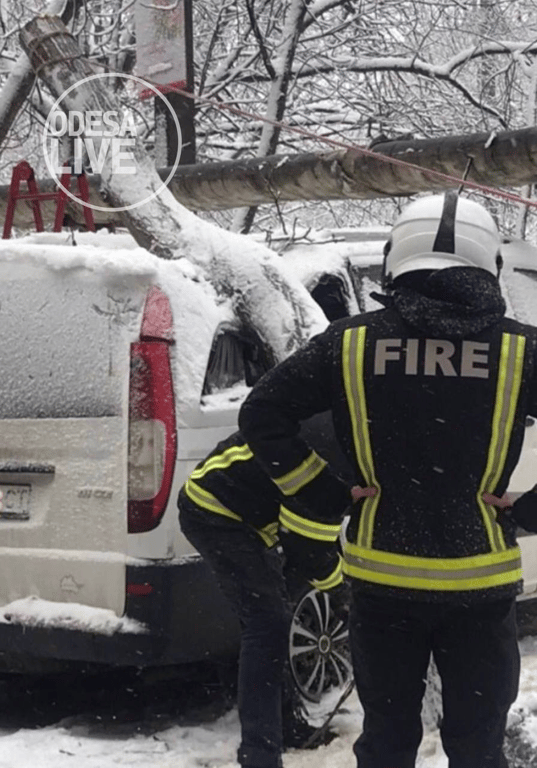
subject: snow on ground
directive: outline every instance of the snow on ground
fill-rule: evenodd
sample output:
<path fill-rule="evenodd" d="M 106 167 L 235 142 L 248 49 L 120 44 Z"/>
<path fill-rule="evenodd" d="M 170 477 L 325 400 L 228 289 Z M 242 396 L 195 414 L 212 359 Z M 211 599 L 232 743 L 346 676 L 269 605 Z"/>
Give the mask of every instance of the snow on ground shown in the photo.
<path fill-rule="evenodd" d="M 213 722 L 193 725 L 173 726 L 143 734 L 131 727 L 83 723 L 80 719 L 67 719 L 54 726 L 32 729 L 23 728 L 15 731 L 0 730 L 0 768 L 116 768 L 120 766 L 143 766 L 149 768 L 237 768 L 235 756 L 239 740 L 238 712 L 234 709 Z M 330 744 L 312 751 L 292 750 L 284 755 L 284 768 L 356 768 L 351 746 L 360 732 L 361 712 L 357 697 L 354 693 L 344 704 L 345 711 L 334 718 L 333 726 L 340 736 Z M 523 739 L 534 746 L 537 755 L 537 637 L 521 640 L 522 666 L 520 693 L 510 713 L 510 724 L 520 726 Z M 418 757 L 417 768 L 447 768 L 447 760 L 443 753 L 437 730 L 429 730 L 424 737 Z M 329 712 L 340 695 L 335 692 L 310 712 L 314 725 L 322 722 L 323 713 Z"/>

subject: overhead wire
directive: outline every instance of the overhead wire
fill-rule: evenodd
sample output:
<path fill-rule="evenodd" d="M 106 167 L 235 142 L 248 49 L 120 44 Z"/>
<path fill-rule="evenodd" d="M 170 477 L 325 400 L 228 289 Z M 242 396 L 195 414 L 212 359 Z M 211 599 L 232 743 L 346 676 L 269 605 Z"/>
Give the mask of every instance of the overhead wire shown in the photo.
<path fill-rule="evenodd" d="M 537 201 L 505 190 L 480 183 L 467 179 L 468 167 L 462 177 L 427 168 L 416 164 L 348 141 L 322 136 L 304 127 L 293 125 L 284 121 L 275 120 L 263 115 L 245 110 L 239 107 L 212 99 L 210 97 L 196 94 L 173 85 L 164 86 L 147 80 L 153 85 L 164 93 L 171 91 L 196 102 L 204 104 L 220 111 L 227 112 L 252 120 L 267 123 L 284 131 L 291 132 L 333 148 L 343 149 L 347 151 L 354 151 L 378 161 L 418 172 L 430 179 L 449 183 L 460 190 L 466 188 L 481 193 L 486 197 L 495 197 L 526 206 L 531 209 L 537 209 Z M 491 132 L 492 141 L 495 133 Z"/>

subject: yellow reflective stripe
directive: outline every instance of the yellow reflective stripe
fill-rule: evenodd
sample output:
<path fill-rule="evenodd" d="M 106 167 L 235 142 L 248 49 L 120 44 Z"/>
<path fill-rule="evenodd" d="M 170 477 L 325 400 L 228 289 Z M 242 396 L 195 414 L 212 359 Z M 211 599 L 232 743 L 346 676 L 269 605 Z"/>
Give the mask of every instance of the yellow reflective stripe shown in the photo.
<path fill-rule="evenodd" d="M 247 461 L 253 457 L 252 452 L 247 444 L 240 446 L 233 446 L 227 449 L 220 454 L 210 458 L 200 467 L 192 472 L 190 476 L 195 479 L 199 479 L 209 472 L 218 469 L 224 469 L 228 467 L 232 464 L 238 461 Z"/>
<path fill-rule="evenodd" d="M 192 501 L 203 508 L 217 513 L 238 521 L 242 521 L 241 517 L 226 507 L 212 494 L 199 486 L 190 479 L 188 479 L 185 485 L 185 491 Z"/>
<path fill-rule="evenodd" d="M 275 521 L 270 523 L 261 529 L 256 529 L 256 532 L 260 535 L 267 547 L 271 548 L 277 544 L 279 539 L 278 536 L 278 531 L 279 525 L 277 521 Z"/>
<path fill-rule="evenodd" d="M 281 492 L 287 496 L 296 494 L 299 490 L 316 477 L 325 468 L 326 462 L 318 455 L 313 451 L 298 467 L 284 475 L 273 479 Z"/>
<path fill-rule="evenodd" d="M 368 548 L 372 545 L 374 521 L 381 495 L 381 489 L 375 475 L 373 457 L 370 440 L 364 378 L 364 364 L 366 333 L 367 329 L 363 326 L 347 329 L 343 336 L 342 361 L 344 385 L 351 420 L 354 444 L 357 458 L 366 485 L 377 488 L 376 496 L 364 498 L 357 538 L 357 544 Z"/>
<path fill-rule="evenodd" d="M 445 591 L 482 589 L 517 582 L 522 578 L 521 559 L 519 546 L 497 552 L 459 558 L 423 558 L 365 549 L 349 543 L 345 547 L 343 571 L 349 576 L 384 585 L 406 588 Z"/>
<path fill-rule="evenodd" d="M 300 516 L 281 506 L 279 520 L 283 527 L 307 538 L 323 541 L 334 542 L 338 539 L 341 528 L 341 524 L 329 524 L 317 522 Z"/>
<path fill-rule="evenodd" d="M 504 468 L 512 430 L 522 377 L 526 337 L 503 333 L 502 339 L 496 395 L 492 424 L 492 428 L 486 467 L 478 490 L 477 499 L 487 532 L 491 548 L 494 552 L 507 549 L 501 527 L 497 522 L 497 512 L 494 506 L 485 503 L 481 497 L 484 492 L 493 493 Z"/>
<path fill-rule="evenodd" d="M 343 562 L 341 557 L 339 557 L 337 566 L 331 574 L 323 580 L 312 579 L 310 583 L 314 588 L 321 590 L 327 590 L 331 589 L 339 584 L 343 582 Z"/>
<path fill-rule="evenodd" d="M 212 494 L 199 486 L 190 479 L 185 483 L 185 491 L 191 500 L 199 506 L 209 511 L 223 515 L 239 522 L 243 522 L 242 518 L 224 505 Z M 277 521 L 273 521 L 261 529 L 254 529 L 260 535 L 267 547 L 272 547 L 278 543 L 278 531 L 279 525 Z"/>

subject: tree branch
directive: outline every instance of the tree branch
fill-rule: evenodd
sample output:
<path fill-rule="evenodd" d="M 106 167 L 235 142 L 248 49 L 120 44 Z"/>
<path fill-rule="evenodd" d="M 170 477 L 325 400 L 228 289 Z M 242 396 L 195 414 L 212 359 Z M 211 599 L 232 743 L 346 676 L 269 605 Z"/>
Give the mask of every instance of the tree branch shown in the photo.
<path fill-rule="evenodd" d="M 270 79 L 273 80 L 276 78 L 276 72 L 272 64 L 260 29 L 256 17 L 253 5 L 253 0 L 245 0 L 248 13 L 252 29 L 258 45 L 263 63 Z"/>
<path fill-rule="evenodd" d="M 336 71 L 363 72 L 361 73 L 396 71 L 422 75 L 426 77 L 446 80 L 451 76 L 452 72 L 470 60 L 489 55 L 502 55 L 522 53 L 537 53 L 537 41 L 530 43 L 516 43 L 512 42 L 492 43 L 486 47 L 468 49 L 440 65 L 433 64 L 415 56 L 405 56 L 363 57 L 350 62 L 344 66 L 327 64 L 309 67 L 301 67 L 292 73 L 295 79 L 304 79 L 320 73 L 326 74 Z M 240 78 L 240 82 L 267 82 L 268 78 L 259 73 L 253 73 Z"/>

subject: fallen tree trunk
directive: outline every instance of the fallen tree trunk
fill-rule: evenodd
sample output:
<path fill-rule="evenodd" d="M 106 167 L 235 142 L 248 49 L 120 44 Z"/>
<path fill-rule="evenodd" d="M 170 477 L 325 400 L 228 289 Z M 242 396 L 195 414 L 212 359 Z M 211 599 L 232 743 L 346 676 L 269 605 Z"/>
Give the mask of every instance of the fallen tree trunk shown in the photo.
<path fill-rule="evenodd" d="M 202 210 L 218 210 L 240 206 L 299 200 L 369 199 L 412 195 L 417 193 L 452 188 L 455 182 L 435 177 L 429 170 L 461 179 L 467 172 L 467 180 L 494 187 L 519 186 L 537 181 L 537 129 L 530 128 L 503 133 L 448 136 L 425 140 L 402 140 L 375 144 L 374 153 L 419 167 L 413 168 L 392 163 L 387 160 L 355 150 L 346 150 L 216 163 L 178 169 L 170 185 L 173 194 L 190 207 Z"/>
<path fill-rule="evenodd" d="M 469 181 L 495 187 L 517 187 L 537 182 L 537 128 L 528 128 L 495 134 L 477 134 L 442 137 L 424 140 L 399 140 L 375 145 L 374 152 L 420 166 L 416 169 L 396 165 L 352 150 L 270 157 L 178 167 L 168 187 L 177 201 L 191 210 L 207 211 L 288 201 L 367 199 L 409 195 L 453 187 L 455 183 L 433 177 L 427 169 L 460 178 L 466 174 Z M 89 175 L 91 202 L 101 206 L 105 205 L 99 191 L 101 180 L 97 175 Z M 20 206 L 15 219 L 15 226 L 28 226 L 32 221 L 30 209 Z M 119 220 L 112 213 L 96 212 L 96 221 L 102 224 L 118 224 Z M 75 221 L 83 223 L 83 216 L 76 206 L 69 206 L 69 213 Z M 0 213 L 5 209 L 8 186 L 0 188 Z M 51 191 L 56 187 L 49 178 L 38 182 L 41 189 Z M 168 178 L 170 169 L 160 169 L 160 179 Z M 46 211 L 47 220 L 53 220 L 53 206 Z"/>
<path fill-rule="evenodd" d="M 131 232 L 138 244 L 163 258 L 181 261 L 177 271 L 186 279 L 211 284 L 217 300 L 230 302 L 237 318 L 249 328 L 255 330 L 269 355 L 278 362 L 300 346 L 313 334 L 326 326 L 326 318 L 302 285 L 289 279 L 279 257 L 269 249 L 246 238 L 201 221 L 177 201 L 162 182 L 139 137 L 135 137 L 131 157 L 135 173 L 123 173 L 114 163 L 114 149 L 101 133 L 84 126 L 84 134 L 93 137 L 95 155 L 103 160 L 100 192 Z M 40 16 L 27 23 L 21 33 L 21 43 L 36 70 L 66 113 L 92 113 L 96 116 L 112 113 L 124 117 L 121 105 L 98 78 L 90 62 L 83 58 L 73 37 L 57 17 Z"/>

